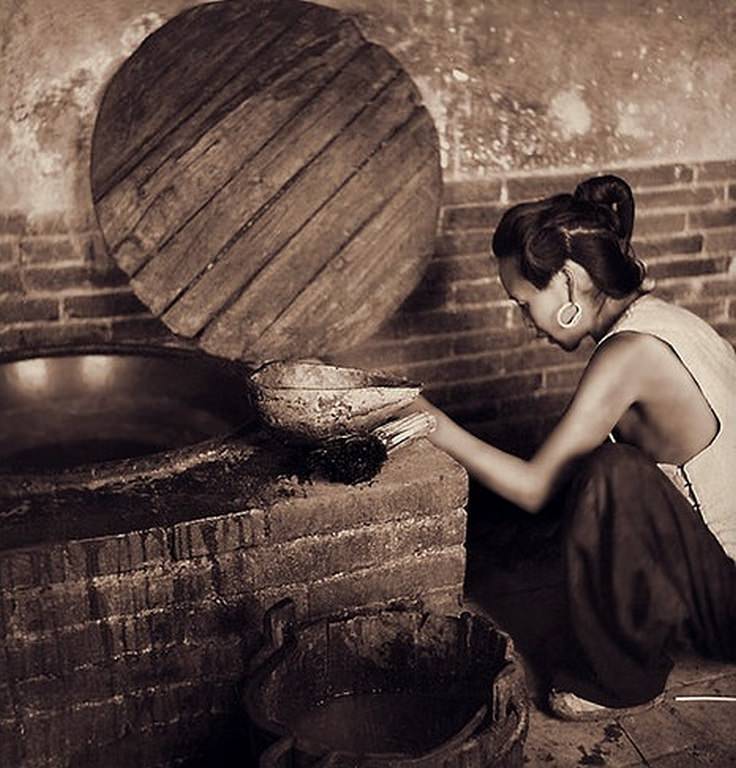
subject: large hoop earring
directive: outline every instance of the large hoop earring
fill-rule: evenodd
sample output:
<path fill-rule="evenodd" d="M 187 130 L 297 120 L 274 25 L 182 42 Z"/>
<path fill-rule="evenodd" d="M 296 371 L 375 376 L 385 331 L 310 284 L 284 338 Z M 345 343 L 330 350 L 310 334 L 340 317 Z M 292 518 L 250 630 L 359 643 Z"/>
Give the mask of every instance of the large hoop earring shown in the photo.
<path fill-rule="evenodd" d="M 559 308 L 556 318 L 559 326 L 566 329 L 576 326 L 582 317 L 582 307 L 576 301 L 568 301 Z"/>

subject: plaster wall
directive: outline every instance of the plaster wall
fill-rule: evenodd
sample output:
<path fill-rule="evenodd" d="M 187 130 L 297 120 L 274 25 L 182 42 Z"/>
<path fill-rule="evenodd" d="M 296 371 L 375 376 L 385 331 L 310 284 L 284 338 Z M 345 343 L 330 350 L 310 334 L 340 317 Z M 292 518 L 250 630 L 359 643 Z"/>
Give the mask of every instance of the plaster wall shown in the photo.
<path fill-rule="evenodd" d="M 441 141 L 446 182 L 514 172 L 569 168 L 593 168 L 651 162 L 732 158 L 736 153 L 736 58 L 731 45 L 736 29 L 736 7 L 728 0 L 651 0 L 637 4 L 622 0 L 402 0 L 327 0 L 327 4 L 355 14 L 368 38 L 385 45 L 414 77 L 436 122 Z M 63 211 L 72 222 L 91 217 L 88 176 L 90 140 L 96 112 L 106 83 L 115 70 L 148 34 L 191 3 L 187 0 L 17 0 L 0 5 L 0 151 L 4 171 L 0 176 L 0 210 L 17 210 L 33 216 Z"/>
<path fill-rule="evenodd" d="M 122 61 L 133 52 L 146 36 L 190 3 L 174 0 L 120 2 L 112 0 L 91 4 L 83 0 L 61 1 L 19 0 L 0 6 L 0 66 L 3 76 L 0 80 L 0 153 L 4 160 L 4 172 L 0 178 L 0 209 L 22 211 L 32 217 L 59 211 L 66 212 L 70 224 L 79 224 L 78 219 L 93 216 L 89 186 L 90 144 L 96 113 L 106 84 Z"/>
<path fill-rule="evenodd" d="M 714 159 L 733 156 L 736 146 L 736 70 L 732 42 L 736 25 L 736 6 L 727 0 L 595 0 L 378 0 L 327 0 L 358 15 L 366 34 L 395 53 L 419 84 L 440 131 L 448 181 L 509 171 L 572 167 L 592 168 L 641 162 Z"/>

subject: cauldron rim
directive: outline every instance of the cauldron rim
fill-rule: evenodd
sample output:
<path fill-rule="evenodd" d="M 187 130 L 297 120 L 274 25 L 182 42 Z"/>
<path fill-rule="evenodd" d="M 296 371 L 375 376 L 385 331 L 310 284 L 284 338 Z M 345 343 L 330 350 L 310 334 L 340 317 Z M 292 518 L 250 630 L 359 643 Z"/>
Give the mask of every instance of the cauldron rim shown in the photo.
<path fill-rule="evenodd" d="M 236 429 L 178 448 L 170 448 L 135 458 L 125 458 L 81 464 L 62 469 L 40 467 L 24 472 L 0 467 L 0 495 L 8 496 L 49 493 L 69 488 L 101 486 L 143 478 L 153 472 L 160 473 L 173 472 L 179 467 L 206 460 L 208 456 L 223 449 L 230 439 L 239 436 Z M 195 348 L 126 342 L 121 343 L 69 344 L 0 351 L 0 366 L 34 359 L 93 356 L 126 356 L 203 361 L 227 375 L 240 377 L 245 381 L 252 369 L 245 363 L 219 358 Z"/>
<path fill-rule="evenodd" d="M 247 368 L 246 364 L 217 357 L 197 348 L 181 345 L 157 345 L 153 343 L 135 342 L 101 342 L 97 343 L 75 343 L 61 344 L 24 348 L 12 348 L 0 350 L 0 364 L 10 363 L 33 358 L 91 355 L 132 355 L 205 359 L 228 366 L 241 367 Z"/>

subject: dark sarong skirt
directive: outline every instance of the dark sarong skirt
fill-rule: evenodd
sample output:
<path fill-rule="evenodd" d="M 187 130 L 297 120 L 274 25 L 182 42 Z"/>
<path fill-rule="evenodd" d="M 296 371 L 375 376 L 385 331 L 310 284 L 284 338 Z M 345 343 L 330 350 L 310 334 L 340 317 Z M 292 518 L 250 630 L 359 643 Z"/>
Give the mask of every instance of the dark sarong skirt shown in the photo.
<path fill-rule="evenodd" d="M 658 467 L 636 448 L 620 444 L 604 444 L 585 460 L 567 495 L 564 523 L 564 548 L 567 594 L 574 645 L 570 674 L 562 673 L 554 686 L 608 706 L 630 706 L 650 700 L 663 691 L 672 662 L 668 653 L 682 642 L 708 657 L 736 661 L 736 563 L 727 555 L 701 518 Z"/>

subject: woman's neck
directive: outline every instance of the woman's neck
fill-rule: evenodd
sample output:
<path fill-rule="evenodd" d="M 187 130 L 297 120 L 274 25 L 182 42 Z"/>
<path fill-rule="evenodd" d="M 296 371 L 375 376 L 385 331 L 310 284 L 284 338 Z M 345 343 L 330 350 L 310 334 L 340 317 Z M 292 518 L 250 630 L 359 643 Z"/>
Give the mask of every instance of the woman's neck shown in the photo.
<path fill-rule="evenodd" d="M 645 291 L 638 290 L 622 298 L 614 298 L 603 294 L 603 298 L 595 315 L 593 326 L 591 329 L 590 334 L 596 342 L 600 342 L 631 305 L 639 298 L 645 294 Z"/>

